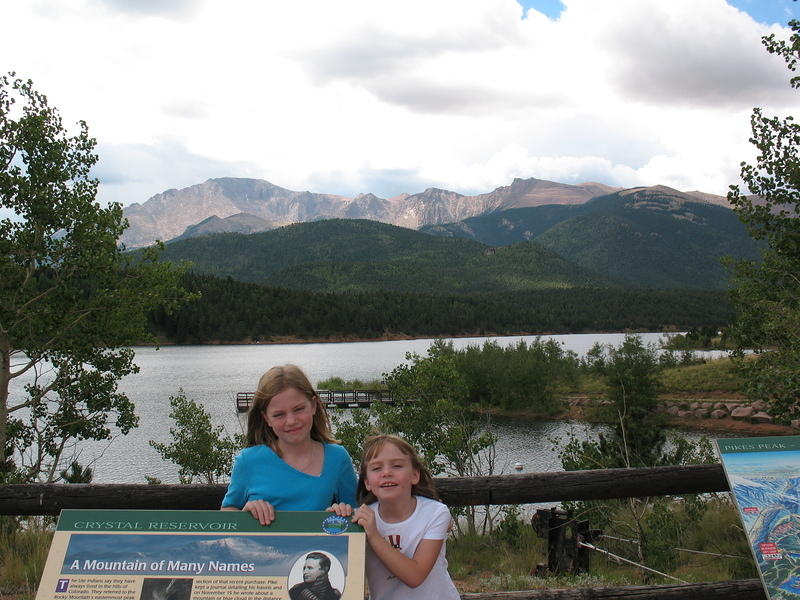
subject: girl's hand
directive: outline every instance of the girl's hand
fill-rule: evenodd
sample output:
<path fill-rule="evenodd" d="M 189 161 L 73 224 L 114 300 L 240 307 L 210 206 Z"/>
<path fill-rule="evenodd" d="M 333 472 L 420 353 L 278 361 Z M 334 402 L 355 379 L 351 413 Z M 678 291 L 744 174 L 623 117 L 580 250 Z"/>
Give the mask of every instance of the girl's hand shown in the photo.
<path fill-rule="evenodd" d="M 335 503 L 327 508 L 326 511 L 333 512 L 339 516 L 345 517 L 353 515 L 353 508 L 349 504 L 343 503 Z"/>
<path fill-rule="evenodd" d="M 273 506 L 269 502 L 262 500 L 251 500 L 244 505 L 242 509 L 244 511 L 250 512 L 254 518 L 258 519 L 262 525 L 268 525 L 275 520 L 275 511 Z"/>
<path fill-rule="evenodd" d="M 363 527 L 368 536 L 373 536 L 377 534 L 377 530 L 374 511 L 365 504 L 362 504 L 355 512 L 351 521 Z"/>

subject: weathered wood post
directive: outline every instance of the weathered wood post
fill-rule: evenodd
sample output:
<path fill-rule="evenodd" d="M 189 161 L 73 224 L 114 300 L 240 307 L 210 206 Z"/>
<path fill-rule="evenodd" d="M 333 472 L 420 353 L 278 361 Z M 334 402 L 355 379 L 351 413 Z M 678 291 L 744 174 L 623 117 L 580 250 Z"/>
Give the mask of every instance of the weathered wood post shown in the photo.
<path fill-rule="evenodd" d="M 591 542 L 602 532 L 590 529 L 589 520 L 575 521 L 572 512 L 554 508 L 553 509 L 537 510 L 531 521 L 532 525 L 540 537 L 546 537 L 548 541 L 548 560 L 545 571 L 552 574 L 561 573 L 575 573 L 588 571 L 590 560 L 590 550 L 581 546 L 580 542 Z M 534 571 L 537 574 L 543 574 L 545 564 L 539 564 Z"/>

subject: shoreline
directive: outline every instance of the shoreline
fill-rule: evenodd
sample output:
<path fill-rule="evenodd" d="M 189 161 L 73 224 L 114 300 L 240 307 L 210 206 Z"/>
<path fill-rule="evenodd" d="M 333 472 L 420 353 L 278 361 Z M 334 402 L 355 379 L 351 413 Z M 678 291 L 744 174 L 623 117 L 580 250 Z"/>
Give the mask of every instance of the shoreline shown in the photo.
<path fill-rule="evenodd" d="M 762 437 L 793 435 L 800 435 L 800 431 L 788 425 L 769 423 L 752 423 L 731 418 L 715 419 L 680 418 L 666 415 L 666 426 L 707 433 L 709 438 L 715 433 L 725 433 L 738 434 L 742 437 Z M 524 411 L 500 411 L 496 410 L 482 411 L 489 415 L 505 418 L 518 418 L 534 420 L 549 420 L 566 421 L 573 420 L 588 423 L 608 423 L 610 422 L 588 417 L 584 406 L 574 405 L 569 405 L 570 397 L 563 399 L 567 404 L 559 414 L 550 416 L 539 415 Z"/>
<path fill-rule="evenodd" d="M 301 338 L 296 336 L 275 336 L 267 340 L 260 340 L 256 341 L 247 338 L 237 341 L 228 341 L 216 340 L 193 343 L 179 343 L 166 340 L 160 340 L 155 343 L 139 343 L 132 347 L 182 346 L 259 345 L 302 344 L 376 342 L 417 340 L 424 339 L 452 339 L 475 338 L 528 337 L 566 335 L 621 334 L 657 333 L 664 335 L 682 333 L 678 331 L 658 331 L 640 330 L 612 331 L 598 330 L 596 331 L 566 332 L 555 331 L 502 333 L 492 332 L 461 334 L 423 335 L 411 335 L 400 333 L 386 333 L 380 336 L 368 338 L 356 336 L 320 337 Z"/>

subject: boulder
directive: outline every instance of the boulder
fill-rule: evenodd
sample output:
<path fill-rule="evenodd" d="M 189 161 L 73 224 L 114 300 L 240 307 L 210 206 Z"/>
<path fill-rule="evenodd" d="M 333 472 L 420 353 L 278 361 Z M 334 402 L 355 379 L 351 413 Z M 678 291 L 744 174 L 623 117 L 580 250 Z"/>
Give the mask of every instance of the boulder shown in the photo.
<path fill-rule="evenodd" d="M 687 410 L 678 410 L 677 415 L 680 418 L 690 418 L 694 416 L 694 412 Z"/>
<path fill-rule="evenodd" d="M 688 408 L 693 411 L 696 410 L 701 407 L 701 403 L 700 403 L 696 401 L 691 403 L 690 403 Z"/>
<path fill-rule="evenodd" d="M 713 409 L 716 410 L 724 410 L 728 411 L 726 405 L 722 402 L 717 401 L 713 405 Z"/>
<path fill-rule="evenodd" d="M 772 416 L 765 412 L 761 411 L 754 414 L 751 418 L 751 423 L 773 423 L 774 420 Z"/>
<path fill-rule="evenodd" d="M 677 406 L 673 405 L 672 405 L 666 408 L 667 415 L 668 414 L 673 416 L 677 416 L 680 411 L 680 410 Z"/>
<path fill-rule="evenodd" d="M 710 413 L 711 418 L 716 419 L 721 419 L 727 417 L 728 415 L 727 411 L 722 409 L 717 409 Z"/>
<path fill-rule="evenodd" d="M 728 411 L 732 413 L 735 409 L 741 406 L 739 403 L 726 403 L 726 407 Z"/>
<path fill-rule="evenodd" d="M 694 416 L 699 419 L 704 419 L 708 418 L 709 414 L 709 410 L 706 408 L 698 408 L 693 411 Z"/>
<path fill-rule="evenodd" d="M 754 409 L 757 412 L 761 412 L 766 410 L 768 406 L 766 402 L 762 400 L 755 400 L 751 405 Z"/>
<path fill-rule="evenodd" d="M 752 407 L 748 406 L 740 406 L 731 410 L 731 418 L 738 420 L 748 420 L 754 415 L 756 411 Z"/>
<path fill-rule="evenodd" d="M 800 419 L 795 419 L 790 422 L 791 427 L 795 428 L 796 429 L 800 429 Z"/>

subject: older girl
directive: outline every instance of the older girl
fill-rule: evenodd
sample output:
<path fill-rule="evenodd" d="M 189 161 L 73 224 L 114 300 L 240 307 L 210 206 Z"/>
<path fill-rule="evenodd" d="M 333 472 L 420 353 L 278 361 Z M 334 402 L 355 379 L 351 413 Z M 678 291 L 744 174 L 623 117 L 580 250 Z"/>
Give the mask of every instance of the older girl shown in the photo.
<path fill-rule="evenodd" d="M 338 511 L 340 504 L 354 505 L 356 481 L 351 458 L 347 452 L 332 436 L 326 411 L 304 373 L 293 364 L 270 368 L 260 379 L 253 403 L 248 413 L 247 447 L 236 457 L 227 492 L 222 502 L 222 510 L 247 510 L 265 526 L 275 520 L 275 510 L 307 511 L 333 509 Z"/>

